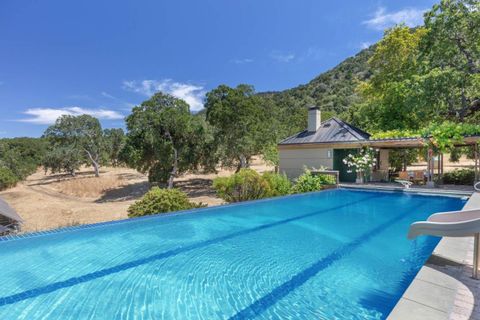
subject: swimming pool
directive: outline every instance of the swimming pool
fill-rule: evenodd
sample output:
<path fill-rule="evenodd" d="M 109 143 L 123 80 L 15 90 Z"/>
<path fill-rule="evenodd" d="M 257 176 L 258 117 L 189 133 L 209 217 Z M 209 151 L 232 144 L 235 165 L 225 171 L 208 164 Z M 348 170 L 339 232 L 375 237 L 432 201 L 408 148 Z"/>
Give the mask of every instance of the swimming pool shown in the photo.
<path fill-rule="evenodd" d="M 406 239 L 407 227 L 414 221 L 424 219 L 433 212 L 462 209 L 465 201 L 452 197 L 426 196 L 388 192 L 375 192 L 337 189 L 321 192 L 197 210 L 193 212 L 143 218 L 11 240 L 0 241 L 0 319 L 288 319 L 381 319 L 386 318 L 440 239 L 422 236 L 413 242 Z"/>

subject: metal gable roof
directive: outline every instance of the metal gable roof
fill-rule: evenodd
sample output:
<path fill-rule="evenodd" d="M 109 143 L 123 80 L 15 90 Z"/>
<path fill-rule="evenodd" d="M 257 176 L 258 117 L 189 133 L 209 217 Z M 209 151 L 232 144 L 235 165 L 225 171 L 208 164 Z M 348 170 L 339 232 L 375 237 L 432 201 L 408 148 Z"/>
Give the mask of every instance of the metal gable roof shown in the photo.
<path fill-rule="evenodd" d="M 17 222 L 23 222 L 23 220 L 13 208 L 8 205 L 8 203 L 1 198 L 0 199 L 0 216 L 3 216 L 8 218 Z"/>
<path fill-rule="evenodd" d="M 368 140 L 370 136 L 368 133 L 337 118 L 333 117 L 321 123 L 320 128 L 315 132 L 303 131 L 285 139 L 278 144 L 283 145 L 294 144 L 313 143 L 323 143 L 336 142 L 359 141 Z"/>

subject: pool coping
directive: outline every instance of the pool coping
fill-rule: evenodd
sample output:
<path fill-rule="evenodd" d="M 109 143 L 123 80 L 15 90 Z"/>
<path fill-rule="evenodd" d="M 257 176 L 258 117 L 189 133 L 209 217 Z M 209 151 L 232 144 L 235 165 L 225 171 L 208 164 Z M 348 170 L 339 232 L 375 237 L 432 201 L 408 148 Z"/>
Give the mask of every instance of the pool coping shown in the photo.
<path fill-rule="evenodd" d="M 476 299 L 480 294 L 480 282 L 471 278 L 473 254 L 473 237 L 451 238 L 443 237 L 435 248 L 430 257 L 418 273 L 387 318 L 389 320 L 417 320 L 480 319 L 480 313 L 478 309 Z M 480 193 L 474 191 L 464 206 L 463 210 L 480 208 Z"/>
<path fill-rule="evenodd" d="M 364 185 L 358 185 L 340 184 L 339 187 L 346 189 L 369 190 L 381 191 L 402 192 L 412 194 L 428 194 L 444 196 L 466 196 L 470 197 L 474 191 L 440 189 L 430 188 L 432 189 L 409 188 L 389 186 Z"/>

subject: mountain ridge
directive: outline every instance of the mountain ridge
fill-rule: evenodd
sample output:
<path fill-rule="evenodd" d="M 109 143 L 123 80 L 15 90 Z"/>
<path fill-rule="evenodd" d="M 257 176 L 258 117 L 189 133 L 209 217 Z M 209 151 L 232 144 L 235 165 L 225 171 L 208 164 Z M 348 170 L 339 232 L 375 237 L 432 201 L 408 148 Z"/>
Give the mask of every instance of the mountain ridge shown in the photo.
<path fill-rule="evenodd" d="M 362 50 L 355 55 L 347 58 L 332 68 L 320 74 L 306 84 L 302 84 L 292 88 L 280 91 L 274 91 L 260 92 L 259 95 L 272 97 L 278 104 L 287 99 L 290 103 L 294 102 L 299 107 L 306 107 L 309 105 L 315 105 L 320 107 L 324 111 L 330 112 L 336 115 L 340 115 L 345 112 L 354 104 L 359 102 L 359 98 L 356 92 L 356 88 L 359 81 L 365 81 L 372 75 L 368 65 L 368 59 L 373 55 L 375 48 L 375 44 L 367 48 Z"/>

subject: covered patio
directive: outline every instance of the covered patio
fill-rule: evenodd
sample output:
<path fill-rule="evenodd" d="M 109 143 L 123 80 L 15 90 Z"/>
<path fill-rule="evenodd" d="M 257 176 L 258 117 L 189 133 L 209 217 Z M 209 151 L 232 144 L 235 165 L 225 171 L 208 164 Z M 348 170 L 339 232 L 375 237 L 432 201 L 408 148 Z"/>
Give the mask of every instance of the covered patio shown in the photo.
<path fill-rule="evenodd" d="M 460 147 L 472 148 L 467 152 L 473 157 L 474 180 L 480 181 L 480 158 L 479 153 L 480 127 L 449 125 L 431 128 L 427 131 L 423 131 L 414 137 L 410 136 L 406 137 L 401 136 L 390 138 L 375 138 L 369 133 L 336 117 L 322 121 L 319 107 L 310 107 L 308 113 L 308 125 L 306 129 L 291 136 L 279 142 L 278 146 L 279 160 L 279 171 L 286 174 L 292 180 L 298 178 L 306 168 L 319 171 L 337 171 L 338 179 L 341 183 L 351 183 L 365 179 L 364 170 L 367 174 L 367 182 L 394 182 L 399 180 L 410 181 L 432 187 L 441 185 L 445 170 L 444 152 L 453 148 Z M 403 165 L 399 165 L 399 157 L 390 156 L 393 152 L 415 150 L 421 150 L 421 158 L 425 160 L 426 166 L 420 170 L 407 170 L 407 160 Z M 362 165 L 362 157 L 367 161 L 372 161 L 372 156 L 377 158 L 373 168 Z M 357 168 L 357 164 L 361 167 L 359 176 L 352 168 Z M 376 150 L 375 154 L 361 149 L 370 148 Z M 395 132 L 384 132 L 384 136 Z M 391 159 L 395 159 L 393 166 Z"/>
<path fill-rule="evenodd" d="M 357 148 L 369 147 L 375 149 L 377 154 L 377 163 L 372 170 L 368 183 L 379 184 L 392 183 L 392 187 L 399 184 L 395 182 L 395 178 L 402 180 L 409 180 L 416 183 L 418 187 L 427 188 L 437 187 L 441 188 L 443 176 L 445 171 L 445 156 L 443 152 L 434 150 L 434 145 L 429 138 L 393 138 L 389 139 L 370 139 L 357 143 Z M 389 154 L 391 150 L 408 150 L 414 149 L 425 150 L 426 169 L 422 170 L 407 170 L 407 165 L 406 161 L 403 163 L 401 172 L 392 172 Z M 467 147 L 472 148 L 473 160 L 473 169 L 475 173 L 475 182 L 480 181 L 480 150 L 479 146 L 480 136 L 468 136 L 463 138 L 461 142 L 454 143 L 454 147 Z M 459 186 L 455 189 L 461 190 L 463 186 Z M 348 147 L 350 150 L 353 146 L 349 144 Z M 473 191 L 473 186 L 467 188 Z"/>

